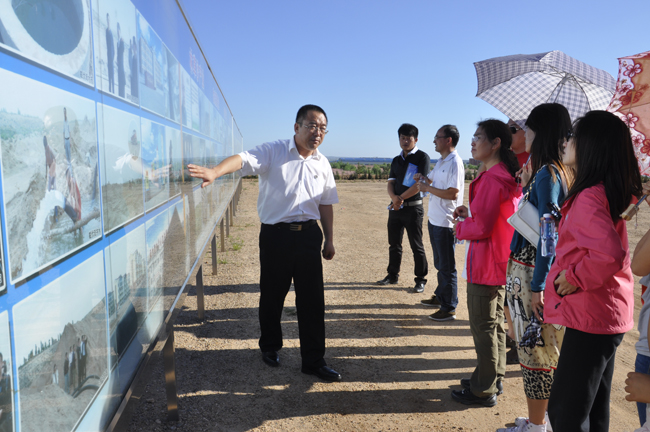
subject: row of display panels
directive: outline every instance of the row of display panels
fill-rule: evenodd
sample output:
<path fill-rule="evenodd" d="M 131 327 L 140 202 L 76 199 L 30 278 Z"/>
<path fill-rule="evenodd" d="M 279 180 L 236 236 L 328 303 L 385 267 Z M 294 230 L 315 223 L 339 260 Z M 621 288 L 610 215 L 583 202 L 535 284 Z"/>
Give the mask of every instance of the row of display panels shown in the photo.
<path fill-rule="evenodd" d="M 230 113 L 218 86 L 207 73 L 208 69 L 188 28 L 179 22 L 181 15 L 175 4 L 168 0 L 160 2 L 141 2 L 142 13 L 130 0 L 87 0 L 42 0 L 30 2 L 2 0 L 0 4 L 0 47 L 26 58 L 126 102 L 143 108 L 220 142 L 225 142 L 231 134 Z M 167 39 L 176 42 L 179 38 L 187 42 L 182 44 L 185 54 L 180 62 L 149 23 L 143 13 L 154 14 L 156 8 L 173 8 L 160 26 Z"/>
<path fill-rule="evenodd" d="M 226 176 L 205 189 L 187 174 L 186 164 L 213 165 L 242 147 L 241 136 L 228 146 L 178 129 L 170 122 L 163 123 L 86 98 L 5 69 L 0 69 L 3 96 L 0 100 L 0 186 L 6 258 L 2 257 L 2 289 L 11 293 L 0 301 L 0 393 L 0 430 L 102 430 L 121 401 L 139 363 L 165 317 L 232 196 L 237 175 Z"/>

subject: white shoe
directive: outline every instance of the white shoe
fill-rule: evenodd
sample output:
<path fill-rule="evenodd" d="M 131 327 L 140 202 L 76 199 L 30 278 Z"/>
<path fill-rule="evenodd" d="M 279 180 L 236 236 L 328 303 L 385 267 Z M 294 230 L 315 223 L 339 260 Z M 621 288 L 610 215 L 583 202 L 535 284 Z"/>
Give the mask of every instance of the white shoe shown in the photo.
<path fill-rule="evenodd" d="M 529 420 L 527 417 L 517 417 L 514 422 L 516 426 L 522 426 L 527 424 Z M 552 426 L 551 426 L 549 417 L 548 416 L 548 412 L 545 413 L 546 431 L 549 432 L 553 432 Z M 650 429 L 647 431 L 650 432 Z"/>
<path fill-rule="evenodd" d="M 527 418 L 520 417 L 516 419 L 521 421 L 517 424 L 516 422 L 516 426 L 507 428 L 501 428 L 496 431 L 498 432 L 547 432 L 546 424 L 542 425 L 536 425 L 529 422 Z"/>

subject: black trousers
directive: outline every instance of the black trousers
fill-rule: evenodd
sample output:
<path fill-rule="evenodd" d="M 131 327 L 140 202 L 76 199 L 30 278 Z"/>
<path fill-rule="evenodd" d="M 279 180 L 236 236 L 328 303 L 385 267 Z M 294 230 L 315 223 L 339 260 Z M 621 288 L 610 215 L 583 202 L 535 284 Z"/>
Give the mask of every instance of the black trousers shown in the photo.
<path fill-rule="evenodd" d="M 387 222 L 389 247 L 389 264 L 387 270 L 388 274 L 395 277 L 399 275 L 402 257 L 402 242 L 405 228 L 413 254 L 415 269 L 415 283 L 421 282 L 426 283 L 426 276 L 428 273 L 428 266 L 422 238 L 422 228 L 424 213 L 423 206 L 419 205 L 420 206 L 406 207 L 396 211 L 389 211 L 388 224 Z"/>
<path fill-rule="evenodd" d="M 610 399 L 611 385 L 614 370 L 616 349 L 622 341 L 624 334 L 606 335 L 592 334 L 573 329 L 567 327 L 562 345 L 549 400 L 548 411 L 551 424 L 555 432 L 605 432 L 609 430 Z"/>
<path fill-rule="evenodd" d="M 259 346 L 262 351 L 278 351 L 283 345 L 281 319 L 284 301 L 293 280 L 295 291 L 301 355 L 303 367 L 320 367 L 326 364 L 323 358 L 325 353 L 324 290 L 321 254 L 323 235 L 319 225 L 315 224 L 302 231 L 293 231 L 263 224 L 261 228 L 259 240 L 261 273 L 260 278 L 260 293 L 259 316 L 261 331 Z"/>

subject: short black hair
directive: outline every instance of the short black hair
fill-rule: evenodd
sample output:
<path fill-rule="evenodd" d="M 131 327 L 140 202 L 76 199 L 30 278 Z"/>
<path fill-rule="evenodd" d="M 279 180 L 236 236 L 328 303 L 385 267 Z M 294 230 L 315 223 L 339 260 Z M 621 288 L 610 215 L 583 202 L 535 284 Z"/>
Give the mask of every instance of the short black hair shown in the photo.
<path fill-rule="evenodd" d="M 460 135 L 458 130 L 456 126 L 455 125 L 445 124 L 447 125 L 443 125 L 440 129 L 442 129 L 444 133 L 445 137 L 451 138 L 452 140 L 452 147 L 453 145 L 454 149 L 459 141 Z"/>
<path fill-rule="evenodd" d="M 410 136 L 416 139 L 418 138 L 418 128 L 411 124 L 405 123 L 399 127 L 398 132 L 398 138 L 400 135 L 409 136 Z"/>
<path fill-rule="evenodd" d="M 296 123 L 301 123 L 307 115 L 308 111 L 315 111 L 320 113 L 324 115 L 326 119 L 327 122 L 328 120 L 327 115 L 324 110 L 320 107 L 316 105 L 309 104 L 301 107 L 298 111 L 296 117 Z"/>

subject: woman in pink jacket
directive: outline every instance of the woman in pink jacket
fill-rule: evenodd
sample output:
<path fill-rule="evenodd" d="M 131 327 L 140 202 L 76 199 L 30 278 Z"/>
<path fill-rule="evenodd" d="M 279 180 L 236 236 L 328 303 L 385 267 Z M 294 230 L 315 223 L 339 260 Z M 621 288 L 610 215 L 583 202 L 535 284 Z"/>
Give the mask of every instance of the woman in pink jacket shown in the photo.
<path fill-rule="evenodd" d="M 641 191 L 641 181 L 629 130 L 625 124 L 613 114 L 603 111 L 592 111 L 576 122 L 573 136 L 564 145 L 563 163 L 575 170 L 575 180 L 563 205 L 555 260 L 548 275 L 545 288 L 544 322 L 567 326 L 551 391 L 548 412 L 554 432 L 572 431 L 608 431 L 610 393 L 616 350 L 624 335 L 633 325 L 633 286 L 626 226 L 620 215 Z"/>
<path fill-rule="evenodd" d="M 472 156 L 483 163 L 485 169 L 471 184 L 469 190 L 469 201 L 472 214 L 470 218 L 466 206 L 459 206 L 454 213 L 454 217 L 466 218 L 455 225 L 457 239 L 470 240 L 466 264 L 467 278 L 467 298 L 470 326 L 476 350 L 478 364 L 470 379 L 461 379 L 462 391 L 452 391 L 452 397 L 459 402 L 466 404 L 479 404 L 485 406 L 494 406 L 497 402 L 497 395 L 502 388 L 501 381 L 505 374 L 504 285 L 506 281 L 506 268 L 510 251 L 509 247 L 514 229 L 506 221 L 514 213 L 516 200 L 521 193 L 514 178 L 519 167 L 511 147 L 512 135 L 507 125 L 499 120 L 487 120 L 478 123 L 478 128 L 472 138 Z"/>

